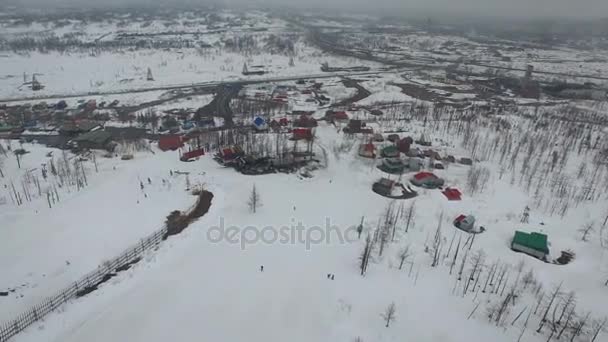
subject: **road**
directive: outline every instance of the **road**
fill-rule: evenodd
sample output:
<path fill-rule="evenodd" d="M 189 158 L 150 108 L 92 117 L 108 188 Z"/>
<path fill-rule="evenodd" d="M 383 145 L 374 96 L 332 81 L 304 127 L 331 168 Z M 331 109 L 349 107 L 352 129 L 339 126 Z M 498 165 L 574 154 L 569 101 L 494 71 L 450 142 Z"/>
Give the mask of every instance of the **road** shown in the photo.
<path fill-rule="evenodd" d="M 338 77 L 347 77 L 399 72 L 396 70 L 374 70 L 376 71 L 356 72 L 342 72 L 315 74 L 300 75 L 279 77 L 252 79 L 241 79 L 229 81 L 202 82 L 198 83 L 182 84 L 177 84 L 154 87 L 147 87 L 141 88 L 99 92 L 84 92 L 64 94 L 55 94 L 39 96 L 17 97 L 0 99 L 0 103 L 5 103 L 19 101 L 40 101 L 83 97 L 92 96 L 101 96 L 127 94 L 164 90 L 194 89 L 199 91 L 208 90 L 212 91 L 222 86 L 232 85 L 241 86 L 252 84 L 268 83 L 275 82 L 295 81 L 303 79 L 320 79 Z"/>

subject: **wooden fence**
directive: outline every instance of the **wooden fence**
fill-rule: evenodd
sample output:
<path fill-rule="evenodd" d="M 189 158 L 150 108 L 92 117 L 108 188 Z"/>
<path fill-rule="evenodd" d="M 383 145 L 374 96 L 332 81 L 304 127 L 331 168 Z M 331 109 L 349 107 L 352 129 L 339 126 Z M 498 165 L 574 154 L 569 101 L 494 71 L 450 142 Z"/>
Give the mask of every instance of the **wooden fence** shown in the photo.
<path fill-rule="evenodd" d="M 158 246 L 166 236 L 167 230 L 166 226 L 162 228 L 128 249 L 119 256 L 101 265 L 94 271 L 83 277 L 57 294 L 46 299 L 16 317 L 11 321 L 0 326 L 0 342 L 5 342 L 37 321 L 41 319 L 62 305 L 74 298 L 83 296 L 95 290 L 101 284 L 108 280 L 119 272 L 127 269 L 133 264 L 141 259 L 143 253 Z"/>

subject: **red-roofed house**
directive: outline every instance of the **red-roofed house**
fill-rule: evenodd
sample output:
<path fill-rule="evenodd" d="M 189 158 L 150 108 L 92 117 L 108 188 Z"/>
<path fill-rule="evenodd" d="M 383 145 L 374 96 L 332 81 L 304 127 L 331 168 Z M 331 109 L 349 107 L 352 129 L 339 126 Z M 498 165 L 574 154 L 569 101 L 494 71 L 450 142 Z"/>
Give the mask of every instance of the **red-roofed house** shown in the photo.
<path fill-rule="evenodd" d="M 461 200 L 462 193 L 457 189 L 455 188 L 450 188 L 448 187 L 442 192 L 450 201 Z"/>
<path fill-rule="evenodd" d="M 444 180 L 441 178 L 430 172 L 420 172 L 415 174 L 410 181 L 413 185 L 429 188 L 437 188 L 443 186 Z"/>

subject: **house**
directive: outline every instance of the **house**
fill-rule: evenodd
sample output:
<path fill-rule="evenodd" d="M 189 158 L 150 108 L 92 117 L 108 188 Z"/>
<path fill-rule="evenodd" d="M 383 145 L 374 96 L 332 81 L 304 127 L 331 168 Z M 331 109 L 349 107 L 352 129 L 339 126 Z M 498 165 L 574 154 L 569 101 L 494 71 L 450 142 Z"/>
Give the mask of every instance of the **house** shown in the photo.
<path fill-rule="evenodd" d="M 371 133 L 373 132 L 371 128 L 366 128 L 366 123 L 360 120 L 356 119 L 350 119 L 348 125 L 343 130 L 343 132 L 348 133 Z"/>
<path fill-rule="evenodd" d="M 511 249 L 515 251 L 524 253 L 535 257 L 542 260 L 546 260 L 546 258 L 549 253 L 548 245 L 548 241 L 547 235 L 541 233 L 531 232 L 533 233 L 528 233 L 520 231 L 516 231 L 511 244 Z"/>
<path fill-rule="evenodd" d="M 401 152 L 409 155 L 408 153 L 410 150 L 411 144 L 413 143 L 413 139 L 410 137 L 406 137 L 402 139 L 401 139 L 396 143 L 397 147 L 399 150 Z M 414 155 L 417 156 L 417 155 L 418 154 Z"/>
<path fill-rule="evenodd" d="M 465 165 L 472 165 L 473 163 L 472 159 L 463 157 L 459 159 L 459 163 Z"/>
<path fill-rule="evenodd" d="M 428 149 L 423 152 L 425 157 L 432 158 L 436 160 L 440 160 L 442 159 L 439 153 L 431 149 Z"/>
<path fill-rule="evenodd" d="M 462 194 L 458 189 L 448 187 L 442 192 L 450 201 L 461 200 Z"/>
<path fill-rule="evenodd" d="M 294 128 L 292 131 L 292 136 L 291 140 L 312 140 L 313 138 L 313 133 L 311 128 Z"/>
<path fill-rule="evenodd" d="M 411 178 L 411 183 L 417 186 L 419 186 L 432 189 L 432 188 L 436 188 L 440 187 L 444 185 L 444 180 L 441 178 L 430 172 L 419 172 Z"/>
<path fill-rule="evenodd" d="M 408 162 L 408 168 L 410 172 L 417 172 L 421 170 L 423 165 L 423 161 L 417 158 L 410 158 Z"/>
<path fill-rule="evenodd" d="M 215 127 L 215 122 L 213 118 L 211 117 L 206 117 L 208 118 L 203 118 L 200 120 L 199 120 L 197 125 L 200 127 Z"/>
<path fill-rule="evenodd" d="M 268 125 L 265 119 L 261 117 L 257 116 L 253 121 L 253 125 L 256 130 L 259 131 L 263 131 L 268 129 Z"/>
<path fill-rule="evenodd" d="M 277 132 L 281 130 L 281 126 L 277 120 L 273 119 L 272 119 L 269 124 L 269 126 L 273 131 Z"/>
<path fill-rule="evenodd" d="M 183 145 L 183 140 L 181 136 L 177 135 L 164 135 L 160 137 L 159 141 L 158 146 L 162 151 L 173 150 L 177 150 L 177 149 L 182 147 Z"/>
<path fill-rule="evenodd" d="M 372 142 L 366 144 L 362 144 L 359 146 L 359 150 L 358 152 L 359 156 L 367 158 L 376 158 L 376 149 Z"/>
<path fill-rule="evenodd" d="M 337 112 L 333 112 L 333 119 L 336 120 L 348 120 L 349 118 L 348 114 L 344 111 L 335 111 Z"/>
<path fill-rule="evenodd" d="M 94 131 L 88 132 L 80 135 L 73 139 L 72 138 L 72 143 L 74 143 L 78 149 L 105 149 L 111 151 L 113 150 L 114 144 L 112 144 L 112 133 L 102 130 L 96 130 Z"/>
<path fill-rule="evenodd" d="M 381 153 L 382 157 L 387 158 L 397 158 L 400 156 L 400 152 L 397 148 L 397 147 L 393 145 L 391 145 L 384 147 L 381 151 Z"/>
<path fill-rule="evenodd" d="M 391 174 L 399 174 L 403 173 L 407 166 L 401 159 L 395 158 L 385 158 L 387 159 L 383 159 L 381 163 L 376 167 L 379 169 L 384 172 Z"/>
<path fill-rule="evenodd" d="M 472 215 L 463 215 L 461 214 L 454 220 L 453 224 L 458 228 L 466 231 L 470 231 L 473 230 L 475 222 L 475 217 Z"/>
<path fill-rule="evenodd" d="M 184 121 L 184 122 L 181 127 L 183 131 L 184 130 L 189 130 L 194 128 L 194 123 L 191 121 Z"/>
<path fill-rule="evenodd" d="M 305 127 L 309 128 L 313 127 L 317 127 L 318 123 L 315 119 L 309 116 L 305 115 L 301 115 L 300 117 L 293 122 L 294 127 Z"/>
<path fill-rule="evenodd" d="M 381 178 L 381 179 L 374 183 L 372 187 L 372 190 L 377 193 L 384 196 L 391 195 L 393 188 L 398 185 L 395 181 L 390 180 L 386 178 Z"/>
<path fill-rule="evenodd" d="M 348 124 L 343 130 L 346 133 L 359 133 L 364 125 L 362 121 L 361 120 L 351 119 Z"/>
<path fill-rule="evenodd" d="M 201 149 L 198 149 L 190 151 L 183 153 L 181 157 L 180 158 L 181 161 L 188 161 L 190 160 L 204 155 L 204 149 L 200 148 Z"/>
<path fill-rule="evenodd" d="M 387 140 L 394 143 L 398 143 L 400 140 L 400 136 L 397 134 L 390 134 L 389 136 L 388 134 Z"/>
<path fill-rule="evenodd" d="M 65 122 L 59 129 L 59 133 L 62 135 L 71 137 L 98 129 L 102 128 L 102 125 L 94 121 L 86 120 L 81 120 L 77 121 L 75 120 L 71 120 Z"/>
<path fill-rule="evenodd" d="M 407 188 L 401 183 L 385 178 L 381 178 L 381 179 L 372 184 L 372 190 L 376 193 L 382 196 L 395 199 L 408 199 L 413 198 L 417 196 L 417 192 L 408 187 Z"/>
<path fill-rule="evenodd" d="M 424 134 L 419 138 L 421 139 L 415 140 L 416 144 L 423 146 L 431 146 L 432 144 L 428 138 Z"/>
<path fill-rule="evenodd" d="M 238 146 L 233 146 L 231 147 L 227 147 L 220 149 L 220 151 L 215 155 L 215 159 L 221 163 L 224 164 L 231 164 L 237 159 L 243 156 L 244 156 L 244 151 Z"/>
<path fill-rule="evenodd" d="M 384 142 L 384 138 L 382 134 L 378 133 L 374 134 L 372 138 L 374 142 Z"/>

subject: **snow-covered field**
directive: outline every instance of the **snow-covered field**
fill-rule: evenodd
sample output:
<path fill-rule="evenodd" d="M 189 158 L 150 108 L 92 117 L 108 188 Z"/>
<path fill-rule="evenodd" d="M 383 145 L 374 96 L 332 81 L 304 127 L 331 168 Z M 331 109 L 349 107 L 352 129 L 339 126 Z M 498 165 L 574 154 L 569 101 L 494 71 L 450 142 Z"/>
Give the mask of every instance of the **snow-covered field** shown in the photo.
<path fill-rule="evenodd" d="M 51 174 L 50 159 L 58 169 L 63 160 L 61 151 L 24 143 L 23 148 L 31 152 L 21 157 L 21 169 L 17 168 L 16 158 L 4 159 L 2 169 L 6 177 L 1 178 L 0 211 L 2 242 L 0 257 L 3 273 L 1 291 L 16 290 L 7 297 L 2 297 L 0 320 L 4 321 L 12 318 L 17 313 L 62 289 L 80 277 L 92 271 L 105 260 L 113 258 L 127 248 L 161 227 L 166 216 L 171 210 L 188 208 L 194 200 L 184 191 L 185 176 L 170 177 L 169 170 L 180 165 L 169 164 L 160 169 L 159 159 L 169 160 L 178 159 L 177 153 L 155 155 L 138 153 L 137 159 L 128 162 L 96 156 L 97 172 L 91 159 L 82 164 L 87 176 L 88 186 L 80 190 L 74 185 L 58 186 L 59 178 Z M 25 173 L 37 178 L 41 186 L 41 195 L 31 183 L 32 202 L 23 199 L 24 205 L 18 206 L 13 203 L 12 184 L 23 198 L 22 181 Z M 49 208 L 46 192 L 57 192 L 59 200 Z M 48 179 L 43 180 L 40 164 L 46 164 Z M 192 183 L 196 181 L 199 173 L 190 175 Z M 75 157 L 68 155 L 68 163 L 72 164 Z M 46 156 L 48 152 L 54 153 L 52 158 Z M 144 189 L 140 189 L 140 182 L 144 182 Z M 148 184 L 148 177 L 153 184 Z"/>
<path fill-rule="evenodd" d="M 215 195 L 210 212 L 180 235 L 170 238 L 158 251 L 148 254 L 143 262 L 110 281 L 92 294 L 73 302 L 15 338 L 19 341 L 95 341 L 116 340 L 155 341 L 197 338 L 232 340 L 351 340 L 358 336 L 366 340 L 391 341 L 406 338 L 422 341 L 456 341 L 475 340 L 514 341 L 523 327 L 523 319 L 505 331 L 487 323 L 486 312 L 500 297 L 479 292 L 462 296 L 461 282 L 449 274 L 451 259 L 443 256 L 438 267 L 430 267 L 433 258 L 427 249 L 432 243 L 439 217 L 443 213 L 442 238 L 447 249 L 449 241 L 467 240 L 467 235 L 455 229 L 449 222 L 460 213 L 474 213 L 487 231 L 475 238 L 471 254 L 483 249 L 487 269 L 495 262 L 513 266 L 524 260 L 524 273 L 531 269 L 545 291 L 562 282 L 564 291 L 576 291 L 578 307 L 599 317 L 607 313 L 601 298 L 605 297 L 606 254 L 598 239 L 580 242 L 578 227 L 589 218 L 599 219 L 605 208 L 597 202 L 570 209 L 563 218 L 532 209 L 529 223 L 520 223 L 521 211 L 532 201 L 525 190 L 493 174 L 488 189 L 479 196 L 466 193 L 467 166 L 454 164 L 435 172 L 446 179 L 447 185 L 465 190 L 463 201 L 449 202 L 438 190 L 420 190 L 416 203 L 415 222 L 406 234 L 402 222 L 393 241 L 379 257 L 377 249 L 365 277 L 359 276 L 359 258 L 364 242 L 352 229 L 365 216 L 365 235 L 372 233 L 390 201 L 371 192 L 371 183 L 383 174 L 367 161 L 356 156 L 356 147 L 345 154 L 336 154 L 334 147 L 345 139 L 324 123 L 317 131 L 318 145 L 327 150 L 328 167 L 317 171 L 312 179 L 301 179 L 293 175 L 244 176 L 223 168 L 207 156 L 193 163 L 178 163 L 175 152 L 139 153 L 134 161 L 103 161 L 99 175 L 90 171 L 90 187 L 66 196 L 56 208 L 47 209 L 43 198 L 23 209 L 5 203 L 5 214 L 12 223 L 2 229 L 12 238 L 2 249 L 3 270 L 14 283 L 38 284 L 18 289 L 24 298 L 3 297 L 3 317 L 8 317 L 44 295 L 51 293 L 157 227 L 170 209 L 187 207 L 192 198 L 184 190 L 184 178 L 170 178 L 168 169 L 190 171 L 191 180 L 203 183 Z M 546 232 L 550 237 L 552 253 L 569 248 L 577 254 L 575 260 L 567 266 L 552 265 L 511 251 L 508 245 L 515 229 Z M 303 240 L 267 243 L 274 236 L 267 230 L 266 240 L 254 239 L 253 228 L 292 226 L 301 222 L 305 228 Z M 221 225 L 238 227 L 242 240 L 214 242 Z M 254 183 L 261 195 L 263 206 L 254 214 L 247 209 L 247 198 Z M 397 319 L 388 329 L 380 315 L 392 301 L 397 305 Z M 398 254 L 404 246 L 410 246 L 411 261 L 400 271 Z M 530 304 L 525 293 L 511 310 L 510 319 Z M 533 332 L 535 325 L 526 332 L 527 341 L 541 341 L 547 338 Z M 38 160 L 45 151 L 28 145 L 36 154 L 25 158 Z M 348 233 L 349 241 L 339 242 L 338 238 Z M 433 326 L 433 319 L 451 323 Z M 445 147 L 459 156 L 465 151 Z M 171 187 L 159 184 L 163 178 L 171 182 Z M 139 188 L 139 179 L 143 179 L 145 190 Z M 478 304 L 482 306 L 466 319 Z M 335 280 L 328 279 L 327 274 L 335 274 Z"/>
<path fill-rule="evenodd" d="M 178 51 L 160 51 L 156 50 L 124 51 L 117 53 L 101 53 L 95 56 L 80 53 L 64 54 L 52 53 L 48 54 L 32 53 L 26 56 L 14 54 L 0 57 L 0 98 L 10 98 L 61 94 L 68 95 L 72 93 L 113 91 L 183 85 L 222 81 L 283 76 L 314 75 L 320 74 L 320 63 L 327 62 L 334 66 L 350 66 L 354 61 L 323 54 L 311 48 L 302 47 L 301 52 L 294 59 L 294 67 L 289 67 L 289 57 L 285 55 L 265 54 L 250 56 L 222 51 L 218 49 L 203 50 L 185 49 Z M 268 65 L 267 75 L 246 77 L 241 74 L 244 63 L 251 65 Z M 42 90 L 34 92 L 26 87 L 20 87 L 23 83 L 23 73 L 27 74 L 29 79 L 33 73 L 38 74 L 37 79 L 46 87 Z M 147 68 L 151 68 L 155 81 L 146 81 Z M 365 64 L 375 66 L 374 62 Z"/>

